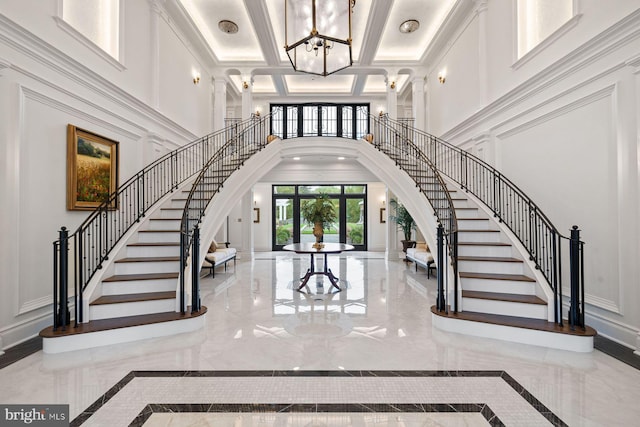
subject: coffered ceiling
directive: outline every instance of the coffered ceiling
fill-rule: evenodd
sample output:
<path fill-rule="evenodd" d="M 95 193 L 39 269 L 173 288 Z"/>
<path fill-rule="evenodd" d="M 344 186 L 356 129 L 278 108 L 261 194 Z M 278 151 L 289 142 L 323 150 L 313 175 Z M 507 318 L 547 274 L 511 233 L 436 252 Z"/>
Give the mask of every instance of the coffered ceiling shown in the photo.
<path fill-rule="evenodd" d="M 326 78 L 294 72 L 284 49 L 284 0 L 177 0 L 177 6 L 206 43 L 214 66 L 214 73 L 228 75 L 236 92 L 240 92 L 243 79 L 250 74 L 253 78 L 253 91 L 256 96 L 303 96 L 332 94 L 342 96 L 380 95 L 386 91 L 386 77 L 395 80 L 398 91 L 403 91 L 412 74 L 416 74 L 424 63 L 426 54 L 440 27 L 456 5 L 467 0 L 357 0 L 353 10 L 353 50 L 354 66 Z M 419 28 L 411 33 L 400 33 L 400 25 L 409 18 L 420 22 Z M 222 20 L 232 21 L 238 25 L 238 32 L 234 34 L 224 33 L 217 25 Z"/>

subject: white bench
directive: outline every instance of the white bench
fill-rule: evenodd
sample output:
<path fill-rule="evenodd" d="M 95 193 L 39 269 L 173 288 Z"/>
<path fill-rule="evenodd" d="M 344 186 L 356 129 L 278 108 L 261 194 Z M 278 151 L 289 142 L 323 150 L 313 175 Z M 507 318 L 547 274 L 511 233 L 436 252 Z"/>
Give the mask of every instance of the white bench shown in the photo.
<path fill-rule="evenodd" d="M 419 243 L 413 248 L 408 248 L 406 254 L 406 258 L 411 261 L 415 263 L 416 272 L 419 265 L 427 270 L 427 278 L 430 278 L 431 270 L 436 270 L 434 259 L 428 247 L 425 243 Z"/>
<path fill-rule="evenodd" d="M 204 268 L 210 268 L 210 270 L 212 277 L 215 277 L 215 268 L 223 264 L 226 272 L 228 262 L 233 260 L 235 269 L 236 257 L 236 252 L 237 252 L 235 248 L 229 248 L 229 242 L 225 243 L 226 248 L 219 247 L 215 241 L 211 244 L 202 266 Z"/>

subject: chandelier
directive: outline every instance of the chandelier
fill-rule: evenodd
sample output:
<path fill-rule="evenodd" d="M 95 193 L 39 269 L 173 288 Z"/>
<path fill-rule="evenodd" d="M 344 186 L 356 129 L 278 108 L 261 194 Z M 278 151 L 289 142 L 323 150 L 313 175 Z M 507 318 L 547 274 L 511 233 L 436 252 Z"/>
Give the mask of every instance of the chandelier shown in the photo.
<path fill-rule="evenodd" d="M 292 0 L 285 0 L 285 49 L 294 70 L 316 75 L 327 76 L 352 65 L 352 9 L 355 4 L 355 0 Z"/>

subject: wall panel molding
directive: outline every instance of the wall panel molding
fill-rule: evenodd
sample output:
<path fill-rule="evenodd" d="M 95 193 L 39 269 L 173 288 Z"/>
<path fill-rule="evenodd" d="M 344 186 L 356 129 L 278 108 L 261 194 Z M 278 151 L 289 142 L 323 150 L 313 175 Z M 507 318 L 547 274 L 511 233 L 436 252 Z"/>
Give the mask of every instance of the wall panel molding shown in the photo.
<path fill-rule="evenodd" d="M 451 141 L 481 124 L 512 109 L 528 100 L 533 96 L 551 88 L 560 81 L 567 79 L 614 51 L 630 44 L 640 38 L 640 8 L 606 30 L 597 35 L 562 58 L 542 70 L 533 76 L 498 98 L 486 107 L 480 110 L 441 135 L 442 139 Z M 597 75 L 601 76 L 614 71 L 623 65 L 619 64 Z M 594 76 L 590 81 L 595 80 Z"/>
<path fill-rule="evenodd" d="M 610 84 L 585 96 L 556 108 L 551 111 L 536 117 L 513 127 L 507 130 L 502 131 L 495 136 L 499 139 L 505 139 L 559 117 L 573 111 L 605 98 L 613 96 L 616 86 L 615 84 Z M 493 127 L 491 130 L 497 132 L 503 127 L 519 119 L 533 115 L 536 111 L 541 110 L 552 102 L 557 101 L 583 87 L 587 84 L 584 82 L 550 99 L 540 103 L 530 108 L 523 112 L 513 116 Z"/>
<path fill-rule="evenodd" d="M 51 305 L 53 300 L 53 296 L 54 295 L 50 294 L 45 296 L 32 300 L 26 302 L 19 306 L 16 315 L 22 315 L 42 308 Z"/>
<path fill-rule="evenodd" d="M 181 139 L 188 141 L 196 140 L 197 136 L 139 99 L 135 97 L 53 46 L 28 31 L 0 13 L 0 42 L 42 65 L 53 72 L 116 105 L 124 110 L 152 121 L 163 127 Z M 13 64 L 12 68 L 23 73 L 27 71 Z M 40 76 L 39 81 L 51 81 Z M 29 72 L 29 77 L 39 77 Z"/>
<path fill-rule="evenodd" d="M 110 122 L 100 118 L 83 110 L 78 109 L 68 104 L 52 98 L 42 93 L 24 86 L 22 86 L 22 91 L 24 98 L 32 100 L 48 106 L 57 110 L 102 127 L 129 139 L 135 140 L 139 140 L 146 131 L 133 123 L 112 113 L 112 117 L 119 119 L 128 124 L 133 125 L 141 131 L 140 133 L 134 133 L 127 130 Z M 103 112 L 110 113 L 102 107 L 84 100 L 86 104 Z"/>

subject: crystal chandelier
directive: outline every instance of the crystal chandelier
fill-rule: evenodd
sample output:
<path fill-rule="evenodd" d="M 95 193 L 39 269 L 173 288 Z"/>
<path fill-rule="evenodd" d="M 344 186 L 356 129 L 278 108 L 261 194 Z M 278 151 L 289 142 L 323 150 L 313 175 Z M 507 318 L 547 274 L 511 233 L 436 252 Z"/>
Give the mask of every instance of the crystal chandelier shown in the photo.
<path fill-rule="evenodd" d="M 297 71 L 324 76 L 329 75 L 352 65 L 352 10 L 356 0 L 320 0 L 318 7 L 315 0 L 285 0 L 285 49 L 293 68 Z"/>

